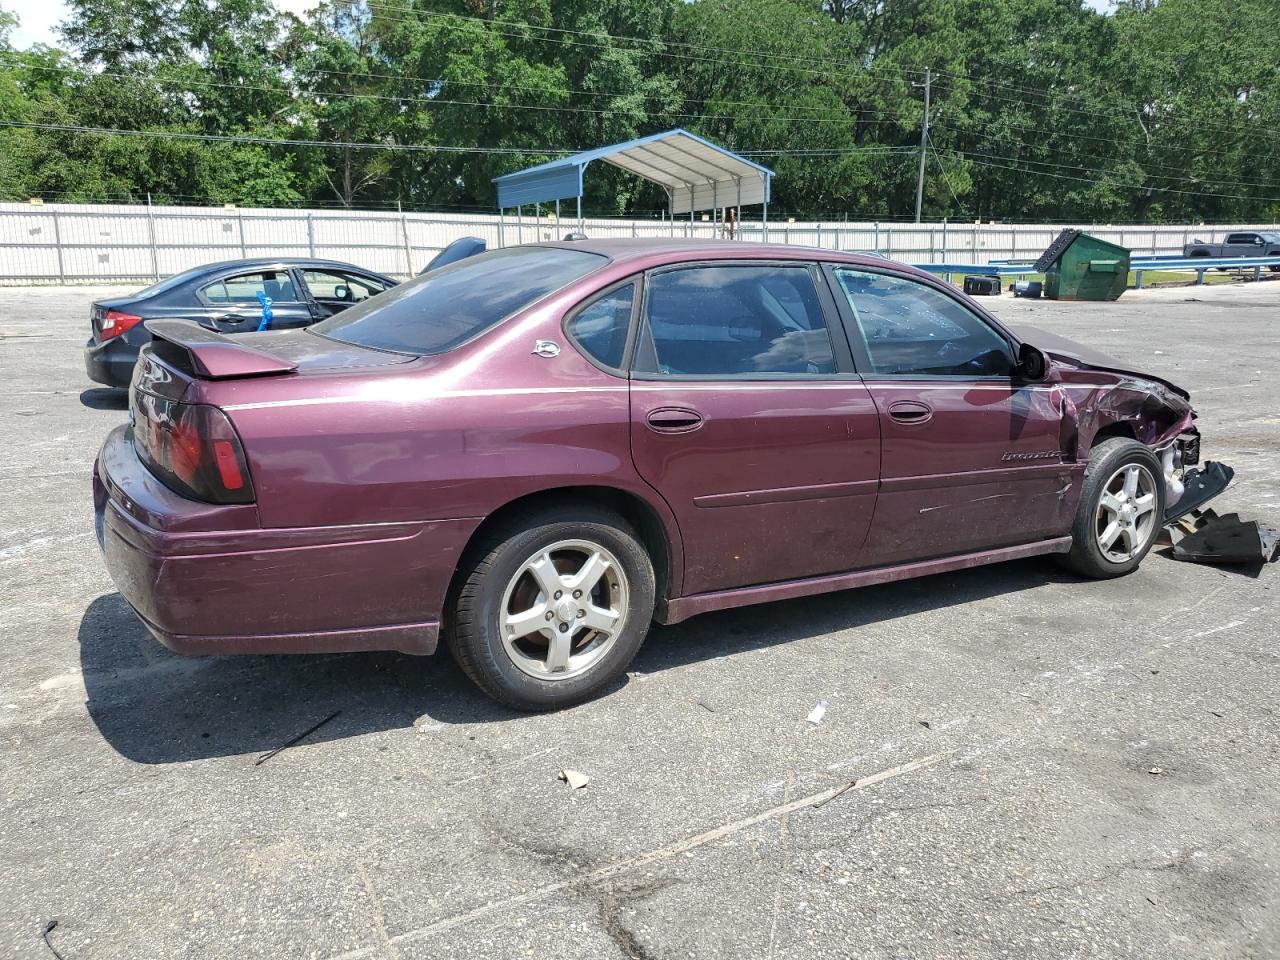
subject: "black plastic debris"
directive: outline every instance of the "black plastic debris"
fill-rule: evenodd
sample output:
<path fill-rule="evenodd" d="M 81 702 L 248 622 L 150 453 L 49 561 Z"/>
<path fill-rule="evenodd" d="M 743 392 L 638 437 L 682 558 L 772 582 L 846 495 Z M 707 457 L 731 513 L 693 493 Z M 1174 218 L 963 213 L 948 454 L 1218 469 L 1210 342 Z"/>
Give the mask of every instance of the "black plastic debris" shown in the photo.
<path fill-rule="evenodd" d="M 254 762 L 254 766 L 260 765 L 286 749 L 298 743 L 341 714 L 341 709 L 334 712 L 317 723 L 298 734 L 280 746 L 260 755 Z"/>
<path fill-rule="evenodd" d="M 1280 558 L 1280 531 L 1262 525 L 1255 521 L 1242 521 L 1236 513 L 1218 516 L 1207 510 L 1202 518 L 1202 525 L 1176 542 L 1173 547 L 1174 559 L 1194 562 L 1225 564 L 1259 564 L 1275 562 Z"/>
<path fill-rule="evenodd" d="M 986 296 L 999 295 L 1001 291 L 1001 280 L 997 277 L 975 276 L 966 276 L 963 281 L 963 287 L 964 293 L 974 296 Z"/>
<path fill-rule="evenodd" d="M 1184 493 L 1174 504 L 1167 506 L 1164 515 L 1164 523 L 1168 524 L 1199 509 L 1222 492 L 1230 483 L 1234 476 L 1234 469 L 1224 464 L 1213 461 L 1207 461 L 1202 469 L 1190 469 L 1183 474 Z"/>

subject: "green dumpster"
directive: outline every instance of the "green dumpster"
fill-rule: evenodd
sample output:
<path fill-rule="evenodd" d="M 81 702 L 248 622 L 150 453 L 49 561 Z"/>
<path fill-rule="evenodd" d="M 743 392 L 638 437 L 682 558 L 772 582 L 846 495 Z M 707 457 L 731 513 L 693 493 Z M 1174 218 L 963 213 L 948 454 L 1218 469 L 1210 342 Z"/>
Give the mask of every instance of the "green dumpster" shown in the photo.
<path fill-rule="evenodd" d="M 1117 300 L 1126 288 L 1130 264 L 1130 250 L 1075 230 L 1064 230 L 1046 250 L 1035 264 L 1035 271 L 1045 273 L 1044 293 L 1049 298 L 1057 300 Z"/>

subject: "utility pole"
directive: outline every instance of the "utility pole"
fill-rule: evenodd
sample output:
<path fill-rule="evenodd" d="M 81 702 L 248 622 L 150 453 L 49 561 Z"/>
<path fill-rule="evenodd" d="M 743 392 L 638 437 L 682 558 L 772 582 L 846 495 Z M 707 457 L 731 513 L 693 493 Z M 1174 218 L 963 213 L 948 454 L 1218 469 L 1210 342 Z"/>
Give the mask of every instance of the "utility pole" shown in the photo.
<path fill-rule="evenodd" d="M 924 91 L 924 109 L 921 134 L 919 166 L 915 210 L 915 223 L 921 223 L 921 217 L 928 136 L 930 105 L 931 77 L 931 70 L 926 68 L 923 87 Z"/>

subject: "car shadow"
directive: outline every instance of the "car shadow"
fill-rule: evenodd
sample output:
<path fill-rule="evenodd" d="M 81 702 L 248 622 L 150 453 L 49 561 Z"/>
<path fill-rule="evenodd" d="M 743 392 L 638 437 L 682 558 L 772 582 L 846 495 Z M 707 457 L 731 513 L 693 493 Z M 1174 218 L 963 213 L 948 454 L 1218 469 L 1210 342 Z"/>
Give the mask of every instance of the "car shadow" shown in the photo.
<path fill-rule="evenodd" d="M 127 410 L 129 397 L 127 389 L 121 388 L 100 387 L 87 389 L 81 392 L 79 399 L 83 406 L 96 410 Z"/>
<path fill-rule="evenodd" d="M 446 653 L 426 658 L 389 653 L 300 656 L 182 657 L 163 648 L 146 632 L 121 596 L 113 593 L 96 599 L 84 612 L 78 633 L 88 712 L 106 741 L 120 754 L 139 763 L 161 764 L 264 752 L 275 749 L 339 709 L 341 714 L 308 737 L 306 742 L 323 742 L 413 726 L 419 719 L 452 724 L 493 723 L 526 716 L 494 703 L 474 687 Z M 694 663 L 1040 586 L 1069 578 L 1043 558 L 704 615 L 674 626 L 654 627 L 629 674 L 653 674 Z M 614 692 L 627 684 L 625 677 L 614 684 Z"/>

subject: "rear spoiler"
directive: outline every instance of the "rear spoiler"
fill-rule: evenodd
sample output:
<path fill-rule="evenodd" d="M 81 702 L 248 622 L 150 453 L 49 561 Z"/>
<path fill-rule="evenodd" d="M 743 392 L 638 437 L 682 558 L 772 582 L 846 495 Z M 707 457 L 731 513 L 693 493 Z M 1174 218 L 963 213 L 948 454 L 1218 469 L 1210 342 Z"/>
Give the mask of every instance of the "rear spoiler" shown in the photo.
<path fill-rule="evenodd" d="M 160 319 L 145 322 L 145 326 L 156 342 L 155 351 L 162 359 L 186 367 L 188 372 L 202 379 L 225 379 L 287 374 L 297 371 L 297 364 L 286 361 L 250 346 L 236 342 L 237 339 L 203 327 L 189 320 L 173 319 Z"/>

